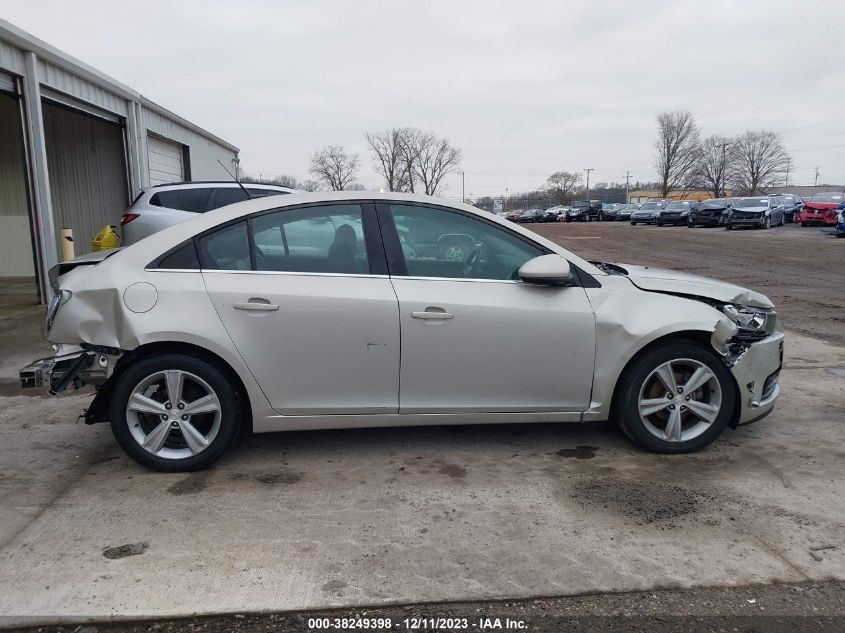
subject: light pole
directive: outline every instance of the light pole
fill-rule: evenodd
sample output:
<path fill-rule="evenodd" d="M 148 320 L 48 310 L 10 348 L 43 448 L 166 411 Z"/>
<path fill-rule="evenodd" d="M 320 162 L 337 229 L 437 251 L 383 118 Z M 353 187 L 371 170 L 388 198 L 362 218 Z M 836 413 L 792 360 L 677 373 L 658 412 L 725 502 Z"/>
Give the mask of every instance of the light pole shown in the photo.
<path fill-rule="evenodd" d="M 586 197 L 588 201 L 590 199 L 589 195 L 590 191 L 589 182 L 590 176 L 590 172 L 594 170 L 594 168 L 588 168 L 584 170 L 586 173 Z"/>
<path fill-rule="evenodd" d="M 465 203 L 465 172 L 461 170 L 462 184 L 462 203 Z"/>

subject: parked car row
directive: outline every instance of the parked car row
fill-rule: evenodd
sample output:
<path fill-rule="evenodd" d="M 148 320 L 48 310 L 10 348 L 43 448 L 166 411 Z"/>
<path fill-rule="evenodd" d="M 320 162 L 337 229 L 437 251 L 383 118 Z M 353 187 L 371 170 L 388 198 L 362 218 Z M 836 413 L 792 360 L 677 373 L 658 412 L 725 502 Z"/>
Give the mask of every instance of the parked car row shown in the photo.
<path fill-rule="evenodd" d="M 806 201 L 796 194 L 764 195 L 756 197 L 710 199 L 701 202 L 680 200 L 651 199 L 644 203 L 606 204 L 598 200 L 579 200 L 568 206 L 560 205 L 543 209 L 538 207 L 498 213 L 512 222 L 527 223 L 593 221 L 629 221 L 632 225 L 643 224 L 657 225 L 720 226 L 729 230 L 741 227 L 768 228 L 794 222 L 804 226 L 819 226 L 835 227 L 839 225 L 838 214 L 845 206 L 845 192 L 818 193 Z M 195 182 L 160 185 L 144 189 L 123 215 L 121 222 L 123 244 L 128 245 L 170 226 L 212 210 L 251 198 L 297 193 L 296 189 L 264 184 L 241 184 L 234 182 Z"/>
<path fill-rule="evenodd" d="M 794 222 L 804 226 L 816 225 L 837 226 L 839 210 L 845 209 L 845 193 L 822 193 L 806 201 L 796 194 L 766 195 L 753 197 L 711 199 L 699 202 L 661 199 L 654 199 L 636 205 L 630 216 L 631 224 L 675 225 L 700 226 L 720 226 L 730 230 L 741 227 L 761 228 L 765 229 Z M 615 219 L 620 219 L 621 212 L 616 210 Z"/>

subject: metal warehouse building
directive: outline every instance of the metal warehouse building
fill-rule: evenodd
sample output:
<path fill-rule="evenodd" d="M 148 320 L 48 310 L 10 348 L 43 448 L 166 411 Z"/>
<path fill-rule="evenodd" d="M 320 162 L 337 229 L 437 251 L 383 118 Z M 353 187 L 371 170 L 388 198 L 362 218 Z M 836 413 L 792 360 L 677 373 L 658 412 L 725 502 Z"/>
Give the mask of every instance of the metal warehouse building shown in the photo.
<path fill-rule="evenodd" d="M 238 148 L 150 101 L 133 90 L 0 19 L 0 278 L 34 278 L 41 302 L 47 299 L 47 270 L 58 262 L 60 228 L 72 228 L 76 254 L 88 252 L 93 236 L 106 224 L 115 225 L 141 188 L 166 182 L 229 178 L 218 160 L 229 168 L 237 160 Z"/>

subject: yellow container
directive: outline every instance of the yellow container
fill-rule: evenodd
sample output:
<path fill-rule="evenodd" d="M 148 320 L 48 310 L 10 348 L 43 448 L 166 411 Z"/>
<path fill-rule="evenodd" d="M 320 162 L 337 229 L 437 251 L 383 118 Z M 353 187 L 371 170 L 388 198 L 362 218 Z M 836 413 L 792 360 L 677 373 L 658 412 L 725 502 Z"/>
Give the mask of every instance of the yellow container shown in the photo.
<path fill-rule="evenodd" d="M 101 231 L 97 233 L 92 241 L 91 249 L 95 252 L 102 251 L 118 247 L 118 236 L 115 231 L 115 227 L 111 225 L 105 225 Z"/>

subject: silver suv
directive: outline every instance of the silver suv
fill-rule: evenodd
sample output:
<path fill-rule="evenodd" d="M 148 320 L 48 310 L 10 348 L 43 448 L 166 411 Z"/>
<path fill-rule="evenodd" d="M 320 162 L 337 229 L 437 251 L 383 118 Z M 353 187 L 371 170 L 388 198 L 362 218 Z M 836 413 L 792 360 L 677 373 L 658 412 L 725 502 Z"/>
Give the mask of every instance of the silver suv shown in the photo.
<path fill-rule="evenodd" d="M 201 213 L 246 200 L 247 196 L 237 182 L 206 182 L 172 183 L 155 186 L 142 190 L 121 218 L 122 236 L 122 245 L 131 245 L 148 236 L 170 226 L 192 218 Z M 281 186 L 249 183 L 244 185 L 251 198 L 256 198 L 294 193 L 299 190 Z"/>

